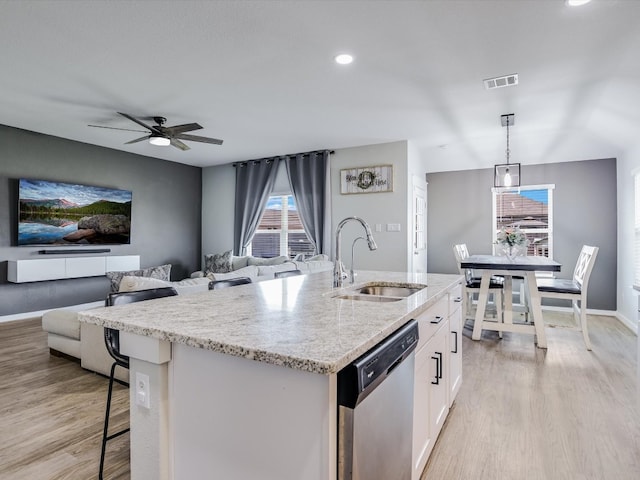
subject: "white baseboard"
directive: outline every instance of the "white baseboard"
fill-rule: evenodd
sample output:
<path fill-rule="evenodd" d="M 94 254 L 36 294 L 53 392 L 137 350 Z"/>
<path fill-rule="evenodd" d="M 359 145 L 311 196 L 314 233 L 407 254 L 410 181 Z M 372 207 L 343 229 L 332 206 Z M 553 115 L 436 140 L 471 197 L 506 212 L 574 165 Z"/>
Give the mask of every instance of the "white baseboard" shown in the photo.
<path fill-rule="evenodd" d="M 53 310 L 62 309 L 78 311 L 86 310 L 97 307 L 104 306 L 104 301 L 97 301 L 95 302 L 76 305 L 62 307 L 58 307 L 53 309 L 42 310 L 2 316 L 0 316 L 0 323 L 28 319 L 41 316 L 46 312 Z"/>
<path fill-rule="evenodd" d="M 601 310 L 591 309 L 587 309 L 587 314 L 594 315 L 605 316 L 609 316 L 614 318 L 621 322 L 625 327 L 629 328 L 634 334 L 639 335 L 638 326 L 625 317 L 621 314 L 616 311 Z M 564 312 L 571 313 L 573 308 L 569 307 L 546 306 L 541 307 L 543 310 Z"/>
<path fill-rule="evenodd" d="M 624 325 L 637 335 L 640 333 L 639 331 L 640 325 L 639 325 L 634 322 L 632 322 L 627 318 L 623 315 L 619 313 L 616 313 L 616 318 Z"/>

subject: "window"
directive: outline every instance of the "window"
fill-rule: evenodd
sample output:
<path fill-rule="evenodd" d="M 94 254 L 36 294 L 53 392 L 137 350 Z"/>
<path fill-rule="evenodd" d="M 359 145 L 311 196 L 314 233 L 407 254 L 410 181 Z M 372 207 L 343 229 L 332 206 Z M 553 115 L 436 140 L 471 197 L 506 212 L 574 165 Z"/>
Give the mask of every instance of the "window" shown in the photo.
<path fill-rule="evenodd" d="M 267 205 L 254 236 L 247 250 L 247 254 L 259 257 L 269 258 L 282 255 L 292 258 L 299 254 L 314 255 L 314 246 L 307 236 L 298 214 L 293 195 L 270 196 Z"/>
<path fill-rule="evenodd" d="M 498 231 L 504 227 L 517 226 L 525 233 L 529 242 L 528 255 L 542 256 L 553 258 L 553 193 L 554 185 L 541 185 L 539 186 L 528 186 L 510 189 L 492 189 L 493 195 L 493 242 L 495 243 Z"/>
<path fill-rule="evenodd" d="M 635 212 L 634 233 L 634 284 L 636 287 L 640 287 L 640 173 L 636 173 L 634 177 Z"/>

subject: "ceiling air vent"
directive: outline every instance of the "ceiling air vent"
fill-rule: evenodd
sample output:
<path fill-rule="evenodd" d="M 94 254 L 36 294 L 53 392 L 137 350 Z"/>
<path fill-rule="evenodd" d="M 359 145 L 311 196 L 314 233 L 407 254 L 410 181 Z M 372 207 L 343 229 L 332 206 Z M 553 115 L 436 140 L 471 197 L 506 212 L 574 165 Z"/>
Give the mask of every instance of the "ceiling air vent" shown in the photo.
<path fill-rule="evenodd" d="M 498 88 L 514 86 L 518 84 L 518 74 L 511 74 L 505 76 L 497 77 L 484 80 L 485 88 L 488 90 Z"/>

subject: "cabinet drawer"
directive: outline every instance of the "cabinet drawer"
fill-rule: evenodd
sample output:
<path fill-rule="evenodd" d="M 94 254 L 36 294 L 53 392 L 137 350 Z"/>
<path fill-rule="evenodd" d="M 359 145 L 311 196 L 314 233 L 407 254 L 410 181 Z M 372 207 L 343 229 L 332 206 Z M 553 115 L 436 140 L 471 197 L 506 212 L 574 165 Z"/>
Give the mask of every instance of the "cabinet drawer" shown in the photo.
<path fill-rule="evenodd" d="M 459 285 L 451 289 L 449 293 L 449 307 L 448 312 L 449 316 L 461 308 L 462 302 L 462 286 L 460 283 Z"/>
<path fill-rule="evenodd" d="M 448 314 L 448 296 L 445 296 L 427 310 L 416 317 L 419 325 L 419 342 L 417 348 L 418 350 L 427 342 L 446 321 Z"/>

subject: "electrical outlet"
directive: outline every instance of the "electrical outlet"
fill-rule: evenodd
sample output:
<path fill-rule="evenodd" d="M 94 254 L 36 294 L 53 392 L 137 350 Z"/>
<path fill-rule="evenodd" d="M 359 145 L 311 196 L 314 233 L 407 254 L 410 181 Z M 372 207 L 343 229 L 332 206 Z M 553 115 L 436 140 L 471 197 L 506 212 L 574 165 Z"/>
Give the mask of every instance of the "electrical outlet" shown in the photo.
<path fill-rule="evenodd" d="M 150 409 L 150 397 L 149 376 L 136 371 L 135 393 L 136 391 L 136 404 L 145 408 Z"/>
<path fill-rule="evenodd" d="M 382 232 L 382 224 L 375 224 L 375 231 L 378 232 Z"/>
<path fill-rule="evenodd" d="M 387 232 L 400 232 L 400 224 L 396 223 L 390 223 L 386 225 L 387 228 Z"/>

